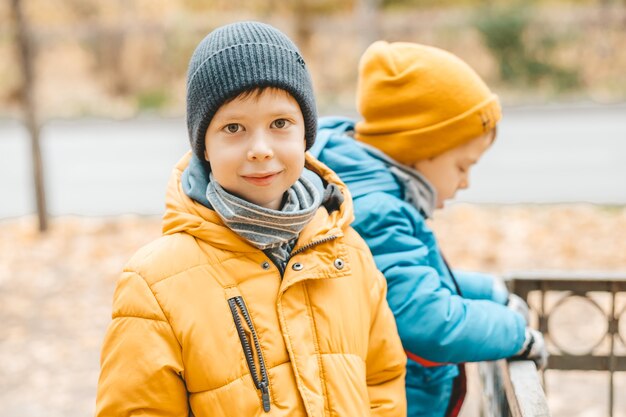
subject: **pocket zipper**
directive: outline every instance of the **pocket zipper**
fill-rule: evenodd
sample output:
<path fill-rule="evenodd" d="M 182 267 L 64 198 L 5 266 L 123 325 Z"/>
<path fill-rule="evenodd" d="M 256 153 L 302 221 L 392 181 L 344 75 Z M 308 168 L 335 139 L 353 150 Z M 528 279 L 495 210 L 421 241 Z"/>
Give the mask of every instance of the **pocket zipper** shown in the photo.
<path fill-rule="evenodd" d="M 268 380 L 267 371 L 257 335 L 251 319 L 243 299 L 240 295 L 229 299 L 228 302 L 239 337 L 250 373 L 256 388 L 261 392 L 263 410 L 267 413 L 270 409 L 269 378 Z M 260 377 L 257 373 L 253 352 L 245 332 L 238 309 L 239 309 L 252 335 L 255 351 L 258 358 L 260 370 Z"/>

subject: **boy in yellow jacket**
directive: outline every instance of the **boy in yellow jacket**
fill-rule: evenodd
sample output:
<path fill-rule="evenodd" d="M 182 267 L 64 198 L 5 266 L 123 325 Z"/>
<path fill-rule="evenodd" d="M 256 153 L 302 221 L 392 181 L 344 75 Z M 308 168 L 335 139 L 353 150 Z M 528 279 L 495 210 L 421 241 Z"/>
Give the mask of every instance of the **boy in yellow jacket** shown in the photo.
<path fill-rule="evenodd" d="M 385 300 L 386 284 L 364 242 L 349 226 L 353 218 L 351 197 L 337 175 L 304 152 L 315 142 L 316 110 L 309 73 L 297 48 L 285 35 L 265 23 L 243 22 L 216 29 L 199 44 L 190 61 L 187 84 L 187 119 L 192 152 L 182 158 L 175 168 L 168 187 L 162 237 L 139 251 L 127 265 L 117 285 L 113 305 L 113 320 L 103 342 L 96 416 L 329 416 L 405 416 L 404 369 L 406 360 L 392 315 Z"/>

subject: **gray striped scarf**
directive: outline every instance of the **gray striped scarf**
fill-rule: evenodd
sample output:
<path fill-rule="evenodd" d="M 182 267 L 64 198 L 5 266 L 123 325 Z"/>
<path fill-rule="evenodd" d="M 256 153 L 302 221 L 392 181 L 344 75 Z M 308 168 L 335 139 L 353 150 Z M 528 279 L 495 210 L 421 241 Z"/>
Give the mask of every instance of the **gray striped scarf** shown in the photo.
<path fill-rule="evenodd" d="M 418 171 L 409 166 L 399 163 L 378 149 L 362 142 L 356 142 L 362 147 L 371 155 L 382 161 L 386 165 L 389 170 L 402 185 L 404 193 L 404 200 L 416 208 L 426 218 L 431 218 L 436 206 L 436 190 L 432 184 Z"/>
<path fill-rule="evenodd" d="M 293 247 L 301 231 L 309 222 L 315 214 L 322 201 L 324 190 L 322 182 L 318 175 L 304 168 L 302 175 L 291 188 L 287 190 L 284 206 L 279 210 L 274 210 L 262 207 L 242 199 L 229 193 L 218 184 L 211 173 L 206 193 L 206 198 L 225 224 L 232 230 L 256 247 L 264 251 L 283 273 Z"/>

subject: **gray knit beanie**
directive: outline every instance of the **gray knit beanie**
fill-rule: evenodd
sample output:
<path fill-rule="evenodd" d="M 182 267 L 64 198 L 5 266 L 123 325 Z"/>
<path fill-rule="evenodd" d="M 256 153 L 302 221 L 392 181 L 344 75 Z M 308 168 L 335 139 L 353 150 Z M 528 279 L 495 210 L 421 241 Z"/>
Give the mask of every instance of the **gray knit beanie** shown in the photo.
<path fill-rule="evenodd" d="M 187 124 L 192 150 L 199 159 L 204 160 L 205 138 L 207 128 L 218 109 L 227 100 L 233 98 L 245 91 L 260 87 L 275 87 L 285 90 L 291 94 L 299 104 L 304 119 L 305 127 L 306 150 L 313 145 L 316 134 L 317 114 L 311 79 L 304 61 L 295 45 L 286 35 L 269 25 L 256 22 L 240 22 L 220 27 L 208 34 L 197 47 L 190 60 L 187 81 Z"/>

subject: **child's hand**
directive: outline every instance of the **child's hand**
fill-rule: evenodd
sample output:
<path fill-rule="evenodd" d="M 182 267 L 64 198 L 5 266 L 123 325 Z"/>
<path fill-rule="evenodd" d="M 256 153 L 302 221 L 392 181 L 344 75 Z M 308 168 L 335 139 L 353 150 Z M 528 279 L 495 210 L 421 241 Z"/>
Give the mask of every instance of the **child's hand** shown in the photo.
<path fill-rule="evenodd" d="M 525 321 L 527 326 L 529 322 L 529 309 L 528 305 L 522 298 L 515 294 L 510 293 L 507 301 L 506 306 L 510 309 L 522 315 Z"/>
<path fill-rule="evenodd" d="M 538 370 L 542 370 L 546 367 L 549 355 L 546 349 L 545 342 L 542 333 L 534 329 L 527 327 L 526 330 L 526 336 L 524 344 L 518 353 L 510 359 L 526 359 L 534 361 Z"/>

